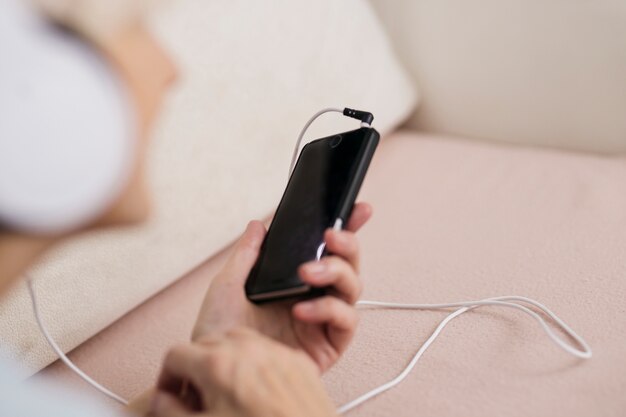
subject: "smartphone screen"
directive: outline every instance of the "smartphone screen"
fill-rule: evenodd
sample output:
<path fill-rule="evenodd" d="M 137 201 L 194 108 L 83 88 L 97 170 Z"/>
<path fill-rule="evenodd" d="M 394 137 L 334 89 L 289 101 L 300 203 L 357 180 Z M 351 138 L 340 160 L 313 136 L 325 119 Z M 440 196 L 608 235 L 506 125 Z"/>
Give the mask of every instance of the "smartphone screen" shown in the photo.
<path fill-rule="evenodd" d="M 285 191 L 261 248 L 261 253 L 249 276 L 246 289 L 249 299 L 260 300 L 305 293 L 309 290 L 299 279 L 297 269 L 303 263 L 320 258 L 324 253 L 324 245 L 323 236 L 326 229 L 333 226 L 337 218 L 346 222 L 375 148 L 378 141 L 378 133 L 372 128 L 362 128 L 357 130 L 316 140 L 306 145 L 301 152 Z"/>

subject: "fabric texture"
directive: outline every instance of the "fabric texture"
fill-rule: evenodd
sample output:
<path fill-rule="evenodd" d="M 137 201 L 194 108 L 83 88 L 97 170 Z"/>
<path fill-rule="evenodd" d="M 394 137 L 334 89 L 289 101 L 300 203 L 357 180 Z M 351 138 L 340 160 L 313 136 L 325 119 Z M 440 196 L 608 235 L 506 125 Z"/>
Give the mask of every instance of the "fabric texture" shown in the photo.
<path fill-rule="evenodd" d="M 525 295 L 544 303 L 590 343 L 595 355 L 585 362 L 566 354 L 550 341 L 536 322 L 515 310 L 486 307 L 463 315 L 450 324 L 401 385 L 351 411 L 348 416 L 454 416 L 553 417 L 622 416 L 626 406 L 626 322 L 624 318 L 626 243 L 626 158 L 591 156 L 567 152 L 494 145 L 403 131 L 386 138 L 376 153 L 359 199 L 373 203 L 374 216 L 359 234 L 362 251 L 362 278 L 366 287 L 362 298 L 385 301 L 434 303 L 476 299 L 504 295 Z M 71 353 L 71 357 L 91 375 L 115 391 L 130 398 L 154 382 L 166 347 L 187 339 L 209 281 L 226 259 L 223 252 Z M 338 406 L 398 375 L 446 313 L 441 311 L 407 311 L 363 310 L 355 341 L 340 362 L 324 377 L 330 394 Z M 46 376 L 83 385 L 58 361 L 43 372 Z"/>
<path fill-rule="evenodd" d="M 420 86 L 422 104 L 410 121 L 410 126 L 421 130 L 459 135 L 464 137 L 607 153 L 626 152 L 626 16 L 626 2 L 619 0 L 604 0 L 589 2 L 558 0 L 531 2 L 524 0 L 484 0 L 468 2 L 429 0 L 371 0 L 389 32 L 397 52 Z"/>
<path fill-rule="evenodd" d="M 151 26 L 179 64 L 181 77 L 156 129 L 150 157 L 150 176 L 155 197 L 153 215 L 144 226 L 86 234 L 55 249 L 30 273 L 35 279 L 45 323 L 65 351 L 70 350 L 110 324 L 228 244 L 244 228 L 248 220 L 267 216 L 275 207 L 284 187 L 292 148 L 302 126 L 315 111 L 329 106 L 361 108 L 374 112 L 380 132 L 388 132 L 407 117 L 416 102 L 416 91 L 393 55 L 388 40 L 369 4 L 362 0 L 299 2 L 280 0 L 267 4 L 228 0 L 218 1 L 189 0 L 171 3 L 151 19 Z M 33 373 L 55 359 L 35 324 L 25 286 L 20 284 L 0 305 L 0 339 L 4 348 Z M 324 118 L 310 131 L 310 138 L 356 128 L 357 121 L 337 116 Z"/>

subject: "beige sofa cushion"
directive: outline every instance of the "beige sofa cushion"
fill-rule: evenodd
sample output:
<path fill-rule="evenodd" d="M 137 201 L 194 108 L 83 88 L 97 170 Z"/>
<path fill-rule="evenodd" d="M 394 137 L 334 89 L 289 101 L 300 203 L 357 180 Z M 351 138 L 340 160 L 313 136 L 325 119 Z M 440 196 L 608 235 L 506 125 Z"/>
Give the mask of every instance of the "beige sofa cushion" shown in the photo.
<path fill-rule="evenodd" d="M 537 2 L 522 0 L 484 0 L 468 2 L 455 2 L 431 0 L 372 0 L 386 25 L 400 55 L 420 85 L 423 101 L 410 122 L 411 126 L 430 131 L 452 133 L 469 137 L 601 152 L 626 152 L 626 2 L 619 0 L 578 1 L 552 0 Z"/>
<path fill-rule="evenodd" d="M 242 230 L 249 219 L 267 216 L 277 203 L 285 183 L 292 146 L 301 127 L 314 112 L 326 106 L 348 106 L 367 109 L 376 114 L 375 126 L 385 133 L 402 122 L 412 110 L 417 94 L 393 55 L 387 39 L 368 3 L 360 0 L 300 2 L 281 0 L 269 4 L 227 0 L 190 0 L 170 3 L 154 20 L 154 30 L 171 51 L 183 74 L 158 126 L 151 155 L 150 173 L 155 194 L 155 213 L 147 224 L 138 228 L 91 233 L 62 246 L 50 254 L 33 272 L 41 298 L 41 307 L 50 330 L 65 350 L 72 349 L 181 276 L 231 241 Z M 55 359 L 33 321 L 29 299 L 22 285 L 17 287 L 12 295 L 0 304 L 0 338 L 2 346 L 24 363 L 28 372 L 38 370 Z M 358 127 L 358 122 L 340 117 L 328 117 L 313 129 L 311 136 Z"/>

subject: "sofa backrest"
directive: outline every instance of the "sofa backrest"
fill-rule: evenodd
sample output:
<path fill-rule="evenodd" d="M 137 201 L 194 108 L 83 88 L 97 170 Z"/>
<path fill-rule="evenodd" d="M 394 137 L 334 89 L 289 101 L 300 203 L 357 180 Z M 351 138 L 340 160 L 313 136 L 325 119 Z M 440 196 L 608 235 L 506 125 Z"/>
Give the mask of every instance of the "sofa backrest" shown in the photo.
<path fill-rule="evenodd" d="M 330 106 L 362 108 L 375 113 L 374 125 L 383 134 L 394 129 L 411 114 L 417 93 L 410 79 L 393 54 L 386 34 L 367 0 L 341 0 L 250 2 L 246 0 L 187 0 L 167 3 L 152 20 L 152 27 L 179 66 L 180 77 L 160 119 L 150 151 L 149 170 L 155 205 L 150 221 L 138 227 L 86 233 L 57 247 L 30 273 L 35 278 L 44 320 L 64 351 L 70 350 L 231 243 L 243 230 L 248 219 L 267 217 L 277 205 L 285 184 L 293 146 L 303 124 L 319 109 Z M 0 336 L 2 350 L 20 360 L 27 372 L 35 372 L 55 359 L 33 320 L 30 301 L 24 286 L 16 286 L 15 291 L 0 303 Z M 335 115 L 323 116 L 306 135 L 309 139 L 359 127 L 358 121 Z"/>
<path fill-rule="evenodd" d="M 445 0 L 371 0 L 386 26 L 403 61 L 410 69 L 420 88 L 422 102 L 408 124 L 419 129 L 501 141 L 601 152 L 626 152 L 626 2 L 622 0 L 575 1 L 569 0 L 530 1 L 526 0 L 481 0 L 468 2 Z"/>

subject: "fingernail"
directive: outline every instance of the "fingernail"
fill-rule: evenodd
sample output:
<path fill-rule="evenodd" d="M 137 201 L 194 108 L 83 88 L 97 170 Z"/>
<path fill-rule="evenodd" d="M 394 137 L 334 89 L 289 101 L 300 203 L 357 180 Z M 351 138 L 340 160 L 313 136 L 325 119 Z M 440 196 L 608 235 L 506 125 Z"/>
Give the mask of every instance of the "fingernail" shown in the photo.
<path fill-rule="evenodd" d="M 326 265 L 324 263 L 320 262 L 310 262 L 304 266 L 306 273 L 317 276 L 322 274 L 326 269 Z"/>

